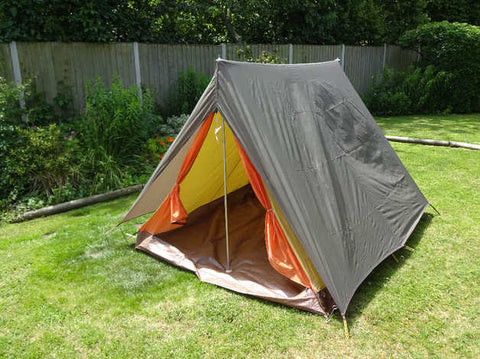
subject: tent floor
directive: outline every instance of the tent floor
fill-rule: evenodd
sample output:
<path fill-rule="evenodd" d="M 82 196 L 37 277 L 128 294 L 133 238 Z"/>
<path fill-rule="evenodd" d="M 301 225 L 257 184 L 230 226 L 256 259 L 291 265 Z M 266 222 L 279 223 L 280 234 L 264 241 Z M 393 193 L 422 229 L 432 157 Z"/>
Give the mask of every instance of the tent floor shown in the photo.
<path fill-rule="evenodd" d="M 317 293 L 294 282 L 275 271 L 268 261 L 265 244 L 264 229 L 265 211 L 248 185 L 228 195 L 229 240 L 231 263 L 231 273 L 226 273 L 226 250 L 223 197 L 199 208 L 190 214 L 186 225 L 179 229 L 155 235 L 144 232 L 139 233 L 136 248 L 183 268 L 195 272 L 199 279 L 240 293 L 254 296 L 323 315 L 328 315 L 333 311 L 334 303 L 326 289 Z"/>

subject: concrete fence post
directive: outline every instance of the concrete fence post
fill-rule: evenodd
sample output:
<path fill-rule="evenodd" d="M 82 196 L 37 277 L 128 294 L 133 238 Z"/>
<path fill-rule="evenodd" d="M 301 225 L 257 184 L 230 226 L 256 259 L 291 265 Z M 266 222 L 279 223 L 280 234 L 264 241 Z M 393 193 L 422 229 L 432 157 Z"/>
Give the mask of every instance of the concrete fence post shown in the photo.
<path fill-rule="evenodd" d="M 293 64 L 293 46 L 290 42 L 290 44 L 288 44 L 288 62 L 289 64 Z"/>
<path fill-rule="evenodd" d="M 135 78 L 135 82 L 138 88 L 139 88 L 139 92 L 140 100 L 142 101 L 141 77 L 140 64 L 139 59 L 139 55 L 138 42 L 133 42 L 133 50 L 134 60 Z"/>
<path fill-rule="evenodd" d="M 342 44 L 341 47 L 341 65 L 343 70 L 345 71 L 345 44 Z"/>
<path fill-rule="evenodd" d="M 20 66 L 17 48 L 15 40 L 9 43 L 11 59 L 14 74 L 14 78 L 16 86 L 19 87 L 22 85 L 22 79 Z M 25 103 L 24 94 L 22 90 L 21 95 L 21 97 L 19 101 L 21 109 L 25 109 Z M 26 120 L 25 115 L 23 115 L 21 120 L 25 121 Z"/>
<path fill-rule="evenodd" d="M 227 52 L 226 43 L 221 43 L 221 58 L 223 59 L 227 59 Z"/>
<path fill-rule="evenodd" d="M 384 43 L 383 50 L 383 54 L 382 69 L 384 69 L 386 64 L 386 59 L 387 49 L 387 45 L 388 44 Z"/>

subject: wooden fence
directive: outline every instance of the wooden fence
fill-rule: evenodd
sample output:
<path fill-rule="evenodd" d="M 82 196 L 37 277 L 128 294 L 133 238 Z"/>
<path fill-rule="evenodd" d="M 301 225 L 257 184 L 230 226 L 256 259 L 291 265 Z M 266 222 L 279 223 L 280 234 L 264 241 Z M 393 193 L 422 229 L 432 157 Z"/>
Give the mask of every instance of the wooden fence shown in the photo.
<path fill-rule="evenodd" d="M 66 43 L 53 42 L 31 43 L 0 44 L 0 75 L 10 81 L 20 82 L 32 79 L 36 91 L 43 94 L 46 100 L 51 103 L 58 93 L 64 93 L 72 96 L 74 110 L 83 109 L 86 82 L 100 76 L 109 85 L 116 73 L 126 86 L 134 84 L 140 85 L 153 91 L 156 101 L 160 104 L 164 103 L 168 89 L 174 82 L 180 72 L 190 67 L 209 76 L 213 74 L 216 64 L 215 60 L 220 57 L 232 60 L 238 60 L 238 46 L 234 44 L 206 45 L 177 45 L 126 43 L 103 44 L 97 43 Z M 417 60 L 417 54 L 412 51 L 404 50 L 392 45 L 369 47 L 334 45 L 288 45 L 251 45 L 252 52 L 257 57 L 263 50 L 274 51 L 289 63 L 321 62 L 339 58 L 347 75 L 356 89 L 362 94 L 371 86 L 373 74 L 379 74 L 384 66 L 400 69 L 404 69 Z"/>

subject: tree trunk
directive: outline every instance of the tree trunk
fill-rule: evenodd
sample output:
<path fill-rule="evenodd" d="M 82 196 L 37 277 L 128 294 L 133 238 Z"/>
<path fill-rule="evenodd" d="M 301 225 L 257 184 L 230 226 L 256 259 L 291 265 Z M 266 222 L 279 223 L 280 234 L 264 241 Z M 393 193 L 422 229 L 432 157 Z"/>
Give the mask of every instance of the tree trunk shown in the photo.
<path fill-rule="evenodd" d="M 242 38 L 237 32 L 233 26 L 231 22 L 231 8 L 233 4 L 232 0 L 230 2 L 230 6 L 226 7 L 225 11 L 224 22 L 228 32 L 233 38 L 238 45 L 242 45 Z"/>

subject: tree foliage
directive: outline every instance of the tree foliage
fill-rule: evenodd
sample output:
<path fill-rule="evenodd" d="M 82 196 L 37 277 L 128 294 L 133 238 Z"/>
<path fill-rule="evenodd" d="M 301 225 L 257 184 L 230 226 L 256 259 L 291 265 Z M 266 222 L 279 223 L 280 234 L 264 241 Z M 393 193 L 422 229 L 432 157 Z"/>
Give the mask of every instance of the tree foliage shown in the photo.
<path fill-rule="evenodd" d="M 416 113 L 454 112 L 480 112 L 480 64 L 478 60 L 480 56 L 480 27 L 463 23 L 442 22 L 425 24 L 407 32 L 400 39 L 399 44 L 416 50 L 420 49 L 421 55 L 421 61 L 407 71 L 403 72 L 397 72 L 387 69 L 382 74 L 381 81 L 376 81 L 364 98 L 370 110 L 376 114 L 393 115 Z"/>
<path fill-rule="evenodd" d="M 427 5 L 426 10 L 432 22 L 439 22 L 445 20 L 451 22 L 469 23 L 473 25 L 480 25 L 480 1 L 476 0 L 427 0 Z"/>
<path fill-rule="evenodd" d="M 0 41 L 75 41 L 98 42 L 124 41 L 159 42 L 167 43 L 180 42 L 211 42 L 215 40 L 217 29 L 211 26 L 202 26 L 208 22 L 209 12 L 209 7 L 199 2 L 168 0 L 14 0 L 5 0 L 0 3 Z"/>
<path fill-rule="evenodd" d="M 420 46 L 422 59 L 419 65 L 423 67 L 433 65 L 439 70 L 452 74 L 452 80 L 450 84 L 450 94 L 448 102 L 456 112 L 480 111 L 480 95 L 478 91 L 480 87 L 480 45 L 480 27 L 463 23 L 450 23 L 444 20 L 443 22 L 431 23 L 421 26 L 414 30 L 406 32 L 400 39 L 400 44 L 406 47 L 414 48 Z"/>
<path fill-rule="evenodd" d="M 454 2 L 446 0 L 313 0 L 163 0 L 3 0 L 0 4 L 0 41 L 79 41 L 96 42 L 131 41 L 169 43 L 217 43 L 221 42 L 326 44 L 339 43 L 362 45 L 396 41 L 404 31 L 415 28 L 431 19 L 478 23 L 480 16 L 480 3 L 476 0 L 459 0 Z"/>

